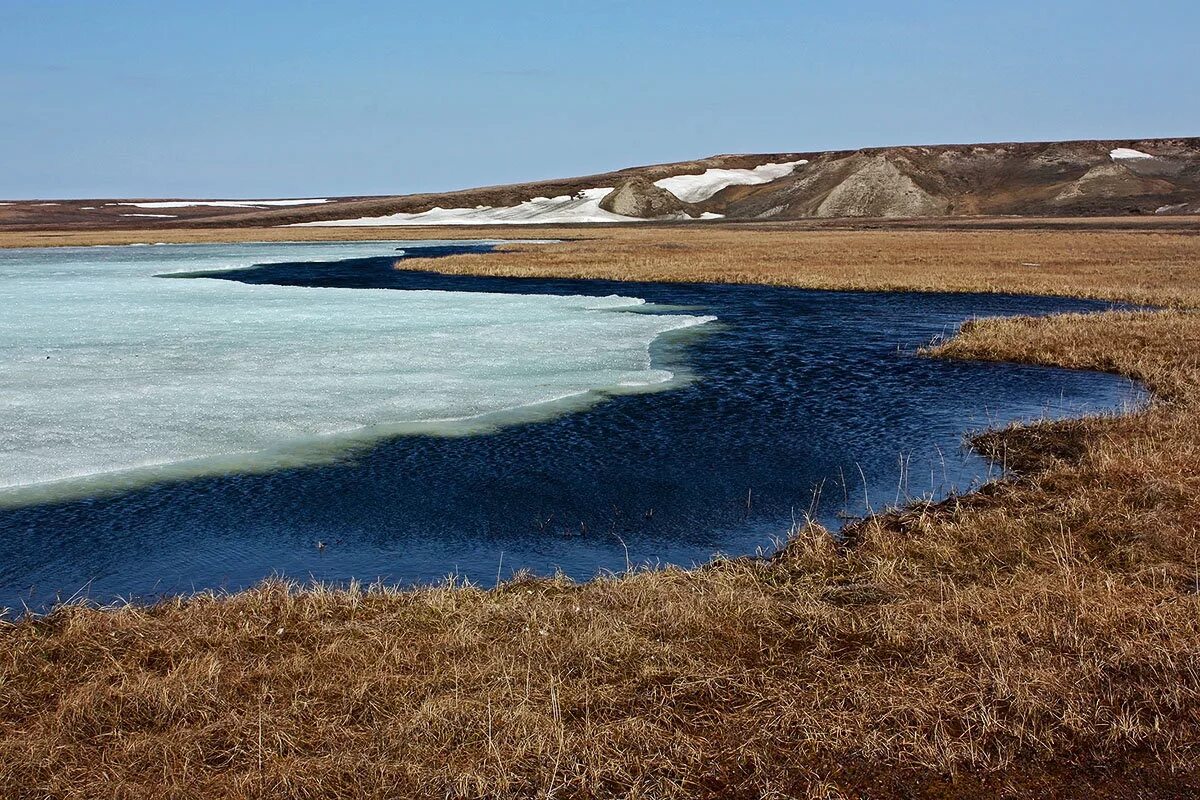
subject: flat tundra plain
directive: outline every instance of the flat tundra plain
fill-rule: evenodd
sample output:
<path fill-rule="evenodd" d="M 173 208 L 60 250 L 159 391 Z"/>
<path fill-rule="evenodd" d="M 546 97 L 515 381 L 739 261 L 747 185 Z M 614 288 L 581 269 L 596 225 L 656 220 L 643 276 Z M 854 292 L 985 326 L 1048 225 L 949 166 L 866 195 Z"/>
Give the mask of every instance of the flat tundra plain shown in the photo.
<path fill-rule="evenodd" d="M 62 607 L 42 617 L 0 621 L 0 797 L 915 797 L 1191 797 L 1200 792 L 1200 316 L 1200 226 L 1195 221 L 993 220 L 940 224 L 639 226 L 586 229 L 272 229 L 2 233 L 0 246 L 26 246 L 161 241 L 476 237 L 563 239 L 559 244 L 508 244 L 498 253 L 405 263 L 449 272 L 656 281 L 751 282 L 825 289 L 1013 292 L 1126 300 L 1153 309 L 971 322 L 928 357 L 1004 360 L 1102 370 L 1141 380 L 1154 394 L 1149 406 L 1129 414 L 1023 426 L 982 435 L 975 445 L 1008 467 L 1007 475 L 974 493 L 882 512 L 835 534 L 816 525 L 797 525 L 774 558 L 721 560 L 694 570 L 636 571 L 586 582 L 521 577 L 491 590 L 454 584 L 417 589 L 300 587 L 271 582 L 241 594 L 172 599 L 150 607 Z"/>

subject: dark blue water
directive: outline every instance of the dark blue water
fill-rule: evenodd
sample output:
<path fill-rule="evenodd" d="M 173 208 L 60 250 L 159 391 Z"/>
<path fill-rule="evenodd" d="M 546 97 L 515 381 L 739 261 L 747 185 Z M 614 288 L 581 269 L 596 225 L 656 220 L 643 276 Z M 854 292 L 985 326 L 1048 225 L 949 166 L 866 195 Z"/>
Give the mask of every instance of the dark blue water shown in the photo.
<path fill-rule="evenodd" d="M 808 512 L 828 523 L 913 496 L 968 489 L 991 469 L 961 444 L 964 432 L 1010 421 L 1118 408 L 1138 395 L 1128 382 L 1099 374 L 1010 365 L 951 362 L 918 357 L 913 351 L 974 316 L 1093 310 L 1101 303 L 1016 296 L 822 292 L 758 286 L 652 284 L 450 276 L 394 269 L 388 258 L 312 264 L 285 264 L 221 273 L 231 280 L 294 285 L 635 296 L 717 315 L 721 323 L 657 343 L 656 358 L 687 366 L 697 377 L 691 384 L 662 393 L 615 396 L 586 411 L 464 438 L 410 436 L 387 439 L 338 463 L 259 474 L 199 478 L 66 502 L 0 510 L 0 605 L 37 608 L 80 591 L 98 601 L 218 588 L 234 590 L 276 573 L 300 580 L 436 581 L 452 573 L 487 585 L 519 568 L 584 578 L 633 563 L 692 565 L 720 552 L 738 555 L 768 548 Z"/>

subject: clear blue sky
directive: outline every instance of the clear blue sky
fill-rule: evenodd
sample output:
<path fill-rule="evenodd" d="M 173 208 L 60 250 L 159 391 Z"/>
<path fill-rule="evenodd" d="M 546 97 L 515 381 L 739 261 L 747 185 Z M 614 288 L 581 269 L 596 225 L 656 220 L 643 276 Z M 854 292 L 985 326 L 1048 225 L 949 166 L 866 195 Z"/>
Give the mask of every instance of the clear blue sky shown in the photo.
<path fill-rule="evenodd" d="M 182 0 L 0 0 L 0 197 L 194 196 L 270 197 L 405 193 L 576 174 L 725 152 L 770 152 L 918 143 L 1200 135 L 1200 3 L 1075 0 L 988 2 L 542 2 L 346 2 Z"/>

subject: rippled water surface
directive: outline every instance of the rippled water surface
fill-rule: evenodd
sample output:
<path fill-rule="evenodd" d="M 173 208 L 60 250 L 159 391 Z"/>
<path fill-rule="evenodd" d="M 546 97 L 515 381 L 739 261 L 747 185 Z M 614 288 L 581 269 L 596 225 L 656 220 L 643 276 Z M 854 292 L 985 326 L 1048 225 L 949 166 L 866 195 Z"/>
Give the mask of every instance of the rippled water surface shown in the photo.
<path fill-rule="evenodd" d="M 940 361 L 917 356 L 913 351 L 973 316 L 1097 309 L 1100 303 L 1005 296 L 820 292 L 755 286 L 676 285 L 444 276 L 422 271 L 397 271 L 392 256 L 278 264 L 226 271 L 220 277 L 246 284 L 551 295 L 616 295 L 646 299 L 658 313 L 717 317 L 717 322 L 662 334 L 653 344 L 654 369 L 672 370 L 679 378 L 664 392 L 607 395 L 597 403 L 551 410 L 555 416 L 446 435 L 390 435 L 317 464 L 171 480 L 129 489 L 0 506 L 0 605 L 39 607 L 80 592 L 100 601 L 211 588 L 238 589 L 275 573 L 302 580 L 432 581 L 454 574 L 485 583 L 522 568 L 583 578 L 632 563 L 694 564 L 720 552 L 742 555 L 768 546 L 808 511 L 832 526 L 843 516 L 917 495 L 967 488 L 989 474 L 989 465 L 962 447 L 963 432 L 1022 419 L 1116 409 L 1140 398 L 1127 381 L 1100 374 L 1008 365 Z M 407 256 L 437 256 L 460 247 L 408 249 Z"/>

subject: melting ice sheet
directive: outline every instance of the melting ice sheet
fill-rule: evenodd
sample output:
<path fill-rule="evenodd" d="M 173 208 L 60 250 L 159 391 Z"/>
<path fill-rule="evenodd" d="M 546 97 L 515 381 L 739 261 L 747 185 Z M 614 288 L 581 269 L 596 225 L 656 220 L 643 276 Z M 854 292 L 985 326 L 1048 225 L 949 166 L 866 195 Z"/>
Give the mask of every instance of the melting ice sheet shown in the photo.
<path fill-rule="evenodd" d="M 635 298 L 260 286 L 203 278 L 168 279 L 158 274 L 284 262 L 333 260 L 392 255 L 403 241 L 360 244 L 185 245 L 0 251 L 0 498 L 15 487 L 165 464 L 228 464 L 296 443 L 352 432 L 364 436 L 406 429 L 441 430 L 451 421 L 485 418 L 566 398 L 584 402 L 598 390 L 635 390 L 666 385 L 673 375 L 650 364 L 649 346 L 661 333 L 706 322 L 712 317 L 613 312 L 643 303 Z"/>

